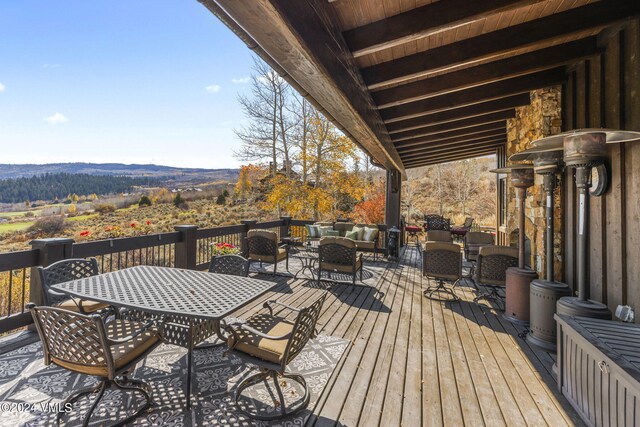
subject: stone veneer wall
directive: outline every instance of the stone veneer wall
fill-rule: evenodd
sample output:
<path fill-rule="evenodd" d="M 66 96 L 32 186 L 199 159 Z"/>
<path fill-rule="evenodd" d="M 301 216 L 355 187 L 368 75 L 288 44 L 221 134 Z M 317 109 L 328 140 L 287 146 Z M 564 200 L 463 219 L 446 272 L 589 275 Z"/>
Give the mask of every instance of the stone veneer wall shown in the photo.
<path fill-rule="evenodd" d="M 531 92 L 531 105 L 517 108 L 515 118 L 507 120 L 507 158 L 511 155 L 529 147 L 532 141 L 561 132 L 561 88 L 559 86 Z M 531 249 L 531 259 L 528 264 L 539 273 L 539 277 L 544 277 L 546 260 L 544 244 L 545 224 L 545 200 L 543 188 L 543 176 L 535 175 L 535 186 L 529 188 L 525 205 L 525 234 L 530 239 Z M 560 186 L 556 191 L 555 202 L 555 233 L 554 244 L 556 280 L 560 280 L 562 273 L 562 259 L 561 255 L 562 241 L 562 235 L 561 231 L 562 223 L 560 216 L 561 208 Z M 508 197 L 506 233 L 509 237 L 518 227 L 516 198 L 515 189 L 508 185 Z M 517 240 L 517 233 L 513 233 L 515 239 Z"/>

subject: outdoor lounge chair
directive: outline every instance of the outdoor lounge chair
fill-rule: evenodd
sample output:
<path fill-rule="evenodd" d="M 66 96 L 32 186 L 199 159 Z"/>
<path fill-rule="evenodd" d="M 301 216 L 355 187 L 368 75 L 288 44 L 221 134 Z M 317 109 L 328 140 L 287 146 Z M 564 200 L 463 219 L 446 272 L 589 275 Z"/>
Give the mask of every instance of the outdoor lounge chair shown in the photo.
<path fill-rule="evenodd" d="M 489 290 L 481 294 L 474 298 L 474 303 L 483 299 L 489 302 L 494 301 L 500 310 L 504 310 L 504 298 L 498 293 L 498 289 L 506 287 L 506 272 L 509 267 L 517 267 L 518 263 L 518 249 L 507 246 L 484 246 L 480 248 L 477 262 L 477 266 L 475 270 L 474 281 L 478 290 L 478 285 L 482 285 Z"/>
<path fill-rule="evenodd" d="M 489 246 L 494 244 L 494 237 L 492 234 L 484 232 L 470 232 L 465 235 L 464 242 L 464 249 L 465 259 L 470 262 L 473 262 L 477 261 L 479 251 L 482 246 Z"/>
<path fill-rule="evenodd" d="M 60 405 L 72 404 L 85 395 L 97 393 L 88 411 L 84 416 L 82 425 L 87 426 L 91 420 L 91 416 L 109 387 L 114 386 L 124 392 L 139 392 L 144 399 L 144 403 L 137 411 L 121 420 L 115 420 L 114 426 L 121 426 L 136 418 L 151 406 L 151 390 L 147 384 L 127 377 L 138 362 L 144 358 L 161 342 L 160 336 L 153 327 L 154 322 L 150 321 L 145 324 L 119 319 L 104 323 L 102 318 L 97 314 L 89 315 L 54 307 L 36 307 L 34 303 L 27 305 L 32 315 L 42 343 L 45 365 L 53 364 L 74 372 L 97 377 L 99 381 L 97 385 L 81 389 L 68 396 Z M 109 415 L 112 419 L 116 408 L 111 408 Z M 64 412 L 59 412 L 57 422 L 59 423 Z"/>
<path fill-rule="evenodd" d="M 455 287 L 462 278 L 462 256 L 459 245 L 453 243 L 437 242 L 426 242 L 422 256 L 423 262 L 422 271 L 424 276 L 437 281 L 436 287 L 431 285 L 423 292 L 427 298 L 439 301 L 447 301 L 458 300 L 459 298 L 454 291 Z M 453 282 L 452 288 L 447 288 L 444 281 L 449 281 Z M 447 294 L 452 298 L 441 298 L 438 294 Z"/>
<path fill-rule="evenodd" d="M 263 313 L 252 316 L 244 323 L 229 324 L 225 329 L 229 332 L 228 345 L 231 353 L 258 367 L 259 372 L 246 378 L 237 386 L 235 394 L 235 401 L 239 410 L 249 417 L 261 420 L 273 420 L 292 415 L 306 408 L 310 399 L 309 389 L 303 376 L 286 372 L 287 367 L 304 348 L 309 340 L 316 335 L 315 327 L 327 294 L 326 290 L 323 294 L 307 307 L 299 309 L 291 307 L 277 301 L 268 301 L 263 305 L 269 310 L 269 314 Z M 245 389 L 261 382 L 266 382 L 269 378 L 273 380 L 278 396 L 272 396 L 275 408 L 279 407 L 281 411 L 268 414 L 263 414 L 259 412 L 248 412 L 244 407 L 254 405 L 249 403 L 239 404 L 240 397 Z M 280 385 L 281 379 L 285 379 L 296 382 L 304 388 L 304 393 L 293 405 L 288 407 Z M 273 314 L 274 305 L 284 307 L 297 313 L 295 321 L 290 321 L 285 318 Z"/>
<path fill-rule="evenodd" d="M 286 270 L 288 271 L 288 260 L 289 250 L 288 245 L 279 246 L 277 234 L 273 231 L 256 229 L 248 231 L 247 236 L 248 258 L 250 262 L 258 261 L 262 267 L 262 263 L 269 263 L 274 264 L 273 274 L 277 274 L 277 264 L 281 261 L 285 261 Z"/>
<path fill-rule="evenodd" d="M 99 312 L 104 313 L 111 312 L 110 305 L 101 302 L 72 298 L 68 295 L 51 289 L 51 286 L 68 281 L 94 276 L 99 274 L 98 262 L 94 257 L 89 259 L 67 259 L 56 262 L 46 267 L 37 267 L 37 269 L 43 293 L 43 298 L 45 305 L 58 307 L 64 309 L 86 314 Z"/>
<path fill-rule="evenodd" d="M 426 231 L 437 230 L 441 230 L 450 231 L 451 228 L 450 223 L 450 219 L 444 217 L 440 215 L 432 214 L 428 214 L 430 215 L 425 215 L 425 222 L 424 226 Z"/>
<path fill-rule="evenodd" d="M 358 252 L 356 244 L 353 240 L 343 237 L 322 237 L 319 243 L 318 250 L 318 285 L 320 285 L 321 275 L 322 271 L 327 271 L 330 273 L 337 273 L 348 274 L 352 276 L 352 285 L 355 286 L 357 272 L 360 272 L 360 281 L 362 281 L 363 273 L 363 267 L 362 254 Z"/>

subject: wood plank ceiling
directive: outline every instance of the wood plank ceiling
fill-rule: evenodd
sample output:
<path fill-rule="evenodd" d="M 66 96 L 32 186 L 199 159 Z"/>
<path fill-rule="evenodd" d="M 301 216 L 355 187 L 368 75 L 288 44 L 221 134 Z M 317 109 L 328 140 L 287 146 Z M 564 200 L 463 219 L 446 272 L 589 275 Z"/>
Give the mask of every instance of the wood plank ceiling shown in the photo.
<path fill-rule="evenodd" d="M 200 0 L 264 59 L 318 106 L 344 131 L 388 168 L 403 169 L 496 153 L 496 148 L 506 144 L 506 120 L 515 116 L 515 107 L 529 104 L 531 90 L 562 84 L 566 78 L 566 67 L 600 53 L 598 34 L 605 28 L 640 13 L 639 0 L 334 0 L 254 0 L 247 2 L 232 0 Z"/>
<path fill-rule="evenodd" d="M 506 120 L 515 116 L 515 107 L 529 104 L 529 91 L 563 83 L 567 66 L 600 52 L 597 35 L 604 27 L 637 14 L 640 2 L 620 0 L 591 1 L 587 0 L 508 1 L 504 0 L 471 1 L 463 0 L 331 0 L 330 4 L 342 33 L 405 168 L 410 168 L 495 153 L 496 148 L 506 143 Z"/>

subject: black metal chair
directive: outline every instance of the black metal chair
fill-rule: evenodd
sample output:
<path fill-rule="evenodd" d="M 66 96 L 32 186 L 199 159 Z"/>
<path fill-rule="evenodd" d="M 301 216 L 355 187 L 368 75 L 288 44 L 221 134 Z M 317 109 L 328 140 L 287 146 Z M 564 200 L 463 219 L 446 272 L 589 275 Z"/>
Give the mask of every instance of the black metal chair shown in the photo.
<path fill-rule="evenodd" d="M 361 282 L 363 278 L 363 268 L 362 253 L 358 253 L 356 244 L 353 240 L 343 237 L 324 237 L 319 241 L 318 252 L 318 285 L 320 285 L 322 271 L 327 271 L 330 273 L 337 273 L 348 274 L 352 276 L 352 286 L 355 286 L 357 273 L 359 272 Z"/>
<path fill-rule="evenodd" d="M 93 276 L 100 274 L 96 258 L 89 259 L 67 259 L 56 262 L 46 267 L 37 267 L 38 274 L 42 288 L 44 303 L 49 306 L 53 306 L 85 314 L 90 313 L 101 312 L 105 313 L 113 311 L 108 304 L 95 301 L 72 298 L 68 295 L 52 289 L 51 286 L 61 283 Z"/>
<path fill-rule="evenodd" d="M 288 245 L 279 246 L 277 235 L 274 231 L 255 229 L 248 232 L 246 236 L 249 262 L 259 261 L 261 267 L 263 262 L 274 264 L 273 275 L 277 274 L 277 264 L 281 261 L 285 261 L 286 270 L 288 271 L 288 260 L 289 250 Z"/>
<path fill-rule="evenodd" d="M 228 346 L 231 353 L 252 364 L 257 366 L 259 372 L 244 379 L 237 387 L 235 393 L 235 401 L 239 411 L 252 418 L 262 420 L 272 420 L 290 416 L 306 408 L 310 399 L 309 389 L 303 376 L 286 372 L 287 365 L 302 351 L 310 339 L 316 336 L 316 324 L 327 295 L 326 291 L 309 306 L 299 309 L 274 301 L 268 301 L 263 306 L 269 310 L 269 314 L 256 314 L 243 323 L 229 324 L 226 329 L 229 333 Z M 262 382 L 266 382 L 269 378 L 273 380 L 278 396 L 272 396 L 274 407 L 280 409 L 279 414 L 275 410 L 273 414 L 247 411 L 244 406 L 255 406 L 251 403 L 239 404 L 242 392 L 248 388 Z M 298 401 L 288 407 L 280 385 L 280 378 L 286 379 L 299 383 L 304 389 L 304 393 Z M 298 313 L 294 322 L 290 321 L 285 318 L 273 314 L 273 308 L 277 304 Z"/>
<path fill-rule="evenodd" d="M 97 394 L 82 422 L 83 427 L 89 425 L 91 417 L 107 388 L 114 386 L 123 391 L 139 392 L 146 402 L 136 411 L 122 420 L 116 421 L 112 426 L 121 426 L 135 419 L 151 406 L 151 389 L 145 382 L 128 378 L 138 362 L 147 356 L 161 341 L 160 336 L 154 328 L 154 322 L 149 320 L 146 324 L 119 319 L 104 323 L 102 317 L 97 314 L 87 315 L 55 307 L 36 307 L 34 303 L 28 305 L 42 343 L 45 365 L 54 364 L 68 370 L 82 374 L 96 376 L 99 380 L 97 385 L 81 389 L 68 396 L 62 403 L 61 407 L 72 404 L 86 394 Z M 57 422 L 59 424 L 64 413 L 59 411 Z"/>
<path fill-rule="evenodd" d="M 484 299 L 489 302 L 494 301 L 500 310 L 504 311 L 504 298 L 498 293 L 498 289 L 506 287 L 506 272 L 509 267 L 518 267 L 518 249 L 507 246 L 484 246 L 480 248 L 478 257 L 477 266 L 475 270 L 474 281 L 477 290 L 479 290 L 478 284 L 483 286 L 489 290 L 481 294 L 474 298 L 474 303 Z"/>
<path fill-rule="evenodd" d="M 209 272 L 214 273 L 239 276 L 247 277 L 249 273 L 249 260 L 239 255 L 230 254 L 230 255 L 213 256 L 209 266 Z"/>
<path fill-rule="evenodd" d="M 449 231 L 451 230 L 450 219 L 444 217 L 440 215 L 430 214 L 425 216 L 425 231 L 440 230 Z"/>
<path fill-rule="evenodd" d="M 423 275 L 429 279 L 435 279 L 437 283 L 436 287 L 430 284 L 424 292 L 425 296 L 430 299 L 440 301 L 451 301 L 460 300 L 454 291 L 455 287 L 462 278 L 462 256 L 459 245 L 452 243 L 430 241 L 425 243 L 422 256 L 423 264 L 422 269 Z M 445 287 L 445 281 L 453 282 L 452 288 Z M 437 296 L 440 294 L 445 294 L 450 296 L 450 298 L 444 298 Z"/>

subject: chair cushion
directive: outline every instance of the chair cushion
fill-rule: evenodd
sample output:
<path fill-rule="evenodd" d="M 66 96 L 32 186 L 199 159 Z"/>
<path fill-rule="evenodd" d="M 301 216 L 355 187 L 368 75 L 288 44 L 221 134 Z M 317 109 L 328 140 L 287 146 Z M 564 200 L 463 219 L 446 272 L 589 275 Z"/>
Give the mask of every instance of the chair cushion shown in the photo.
<path fill-rule="evenodd" d="M 325 236 L 341 237 L 341 232 L 338 230 L 327 230 Z"/>
<path fill-rule="evenodd" d="M 360 250 L 374 250 L 375 248 L 376 242 L 374 241 L 368 241 L 356 240 L 355 243 L 356 248 Z"/>
<path fill-rule="evenodd" d="M 277 241 L 277 234 L 274 232 L 269 230 L 257 229 L 252 229 L 254 230 L 249 230 L 247 234 L 247 238 L 256 237 L 262 237 L 276 241 Z"/>
<path fill-rule="evenodd" d="M 255 254 L 249 253 L 249 259 L 253 261 L 259 261 L 268 263 L 272 263 L 283 260 L 287 258 L 287 252 L 285 248 L 279 247 L 277 255 L 277 259 L 272 255 L 267 255 Z"/>
<path fill-rule="evenodd" d="M 352 265 L 347 265 L 327 263 L 322 263 L 322 270 L 327 270 L 339 272 L 344 273 L 352 273 L 354 270 Z M 356 256 L 356 260 L 355 271 L 358 271 L 362 266 L 362 254 L 358 253 Z"/>
<path fill-rule="evenodd" d="M 422 231 L 422 227 L 416 226 L 405 226 L 405 230 L 408 232 L 412 232 L 413 233 Z"/>
<path fill-rule="evenodd" d="M 339 231 L 341 236 L 344 236 L 346 232 L 351 231 L 353 230 L 354 225 L 353 223 L 343 222 L 337 222 L 333 224 L 333 229 Z"/>
<path fill-rule="evenodd" d="M 111 347 L 111 351 L 116 371 L 137 360 L 149 350 L 153 346 L 160 341 L 160 337 L 154 330 L 148 330 L 124 344 L 115 345 Z M 123 320 L 115 320 L 105 324 L 105 329 L 108 337 L 112 339 L 120 339 L 129 335 L 142 328 L 142 323 Z M 104 377 L 108 377 L 108 371 L 105 360 L 104 365 L 98 364 L 91 366 L 79 363 L 66 361 L 52 357 L 52 361 L 58 365 L 70 370 L 84 374 Z"/>
<path fill-rule="evenodd" d="M 319 226 L 320 234 L 321 237 L 327 236 L 329 231 L 333 231 L 333 226 Z"/>
<path fill-rule="evenodd" d="M 286 348 L 289 339 L 274 340 L 260 337 L 252 333 L 241 328 L 238 328 L 238 341 L 234 343 L 233 337 L 229 336 L 229 346 L 236 350 L 273 363 L 280 364 Z M 245 324 L 265 334 L 276 336 L 281 336 L 292 332 L 294 324 L 281 317 L 268 315 L 270 314 L 256 314 L 248 319 Z"/>
<path fill-rule="evenodd" d="M 54 305 L 57 307 L 71 311 L 76 312 L 81 312 L 79 307 L 80 305 L 85 313 L 93 313 L 100 310 L 108 308 L 109 304 L 104 303 L 90 300 L 73 299 L 71 298 Z"/>

